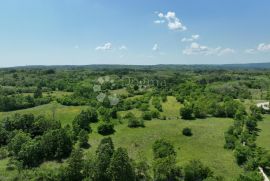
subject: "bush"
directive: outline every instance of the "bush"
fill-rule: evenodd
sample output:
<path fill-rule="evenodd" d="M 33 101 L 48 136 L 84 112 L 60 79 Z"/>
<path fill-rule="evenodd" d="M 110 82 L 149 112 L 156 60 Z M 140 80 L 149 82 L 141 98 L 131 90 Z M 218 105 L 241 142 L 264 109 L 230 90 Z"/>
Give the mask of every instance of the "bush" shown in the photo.
<path fill-rule="evenodd" d="M 122 118 L 127 119 L 134 118 L 136 116 L 131 112 L 129 112 Z"/>
<path fill-rule="evenodd" d="M 79 132 L 79 133 L 78 137 L 79 145 L 81 148 L 88 148 L 89 146 L 88 141 L 89 137 L 88 132 L 83 129 Z"/>
<path fill-rule="evenodd" d="M 254 172 L 248 172 L 244 174 L 241 174 L 237 180 L 238 181 L 262 181 L 263 179 L 262 175 L 258 172 L 252 171 Z"/>
<path fill-rule="evenodd" d="M 206 106 L 202 103 L 197 102 L 194 106 L 193 111 L 194 115 L 196 118 L 200 118 L 202 119 L 207 117 L 207 113 Z"/>
<path fill-rule="evenodd" d="M 151 113 L 152 118 L 159 118 L 160 116 L 160 115 L 159 111 L 155 109 L 156 110 L 152 110 Z"/>
<path fill-rule="evenodd" d="M 239 145 L 235 148 L 235 152 L 234 152 L 236 159 L 237 163 L 240 165 L 244 164 L 248 159 L 249 155 L 250 157 L 251 152 L 250 148 L 246 146 Z"/>
<path fill-rule="evenodd" d="M 155 141 L 152 147 L 154 155 L 155 160 L 157 158 L 162 158 L 172 156 L 176 156 L 176 153 L 172 144 L 167 141 L 163 139 L 160 139 Z"/>
<path fill-rule="evenodd" d="M 2 159 L 6 159 L 4 158 L 8 157 L 8 151 L 5 147 L 1 147 L 0 150 L 0 160 Z"/>
<path fill-rule="evenodd" d="M 59 129 L 51 130 L 47 132 L 43 135 L 42 136 L 40 142 L 41 140 L 42 149 L 44 153 L 44 158 L 47 160 L 52 160 L 57 159 L 55 160 L 60 160 L 69 156 L 72 150 L 72 143 L 71 136 L 66 129 L 62 128 Z"/>
<path fill-rule="evenodd" d="M 201 181 L 213 176 L 213 172 L 207 167 L 203 165 L 200 161 L 196 160 L 192 160 L 184 169 L 184 174 L 185 176 L 184 181 Z"/>
<path fill-rule="evenodd" d="M 225 143 L 224 148 L 229 149 L 234 149 L 235 148 L 235 144 L 237 140 L 237 138 L 233 135 L 226 133 L 225 136 Z"/>
<path fill-rule="evenodd" d="M 161 115 L 163 116 L 160 116 L 161 121 L 162 120 L 166 120 L 166 116 L 165 115 Z"/>
<path fill-rule="evenodd" d="M 98 127 L 97 129 L 99 134 L 104 135 L 109 135 L 114 133 L 115 132 L 114 127 L 114 125 L 110 123 L 101 123 Z"/>
<path fill-rule="evenodd" d="M 192 136 L 192 132 L 190 128 L 185 128 L 182 130 L 182 134 L 186 136 Z"/>
<path fill-rule="evenodd" d="M 132 128 L 143 127 L 144 127 L 144 121 L 143 120 L 139 120 L 136 118 L 130 118 L 128 122 L 128 127 Z"/>
<path fill-rule="evenodd" d="M 142 118 L 145 120 L 151 120 L 152 118 L 152 113 L 148 111 L 147 111 L 143 113 Z"/>
<path fill-rule="evenodd" d="M 183 120 L 184 119 L 192 119 L 192 113 L 193 111 L 191 106 L 187 105 L 186 105 L 180 109 L 180 114 Z"/>

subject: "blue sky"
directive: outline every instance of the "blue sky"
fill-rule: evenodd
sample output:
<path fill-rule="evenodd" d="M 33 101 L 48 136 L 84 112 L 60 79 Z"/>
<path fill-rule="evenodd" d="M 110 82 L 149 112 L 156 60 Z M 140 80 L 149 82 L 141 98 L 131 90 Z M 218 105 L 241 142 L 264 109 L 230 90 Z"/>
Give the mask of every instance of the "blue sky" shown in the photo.
<path fill-rule="evenodd" d="M 207 64 L 263 62 L 270 62 L 270 0 L 165 0 L 85 0 L 0 0 L 0 67 L 24 65 L 61 65 L 74 64 L 78 65 L 91 64 Z"/>

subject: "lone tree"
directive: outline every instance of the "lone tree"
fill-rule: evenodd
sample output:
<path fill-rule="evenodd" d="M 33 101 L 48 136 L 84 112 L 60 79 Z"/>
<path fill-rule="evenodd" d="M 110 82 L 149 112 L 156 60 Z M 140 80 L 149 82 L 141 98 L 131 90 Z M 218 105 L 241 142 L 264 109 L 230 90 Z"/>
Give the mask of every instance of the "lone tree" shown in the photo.
<path fill-rule="evenodd" d="M 90 128 L 90 123 L 94 123 L 98 121 L 98 117 L 97 112 L 92 108 L 90 108 L 86 110 L 83 110 L 80 114 L 76 116 L 72 123 L 73 127 L 73 129 L 75 136 L 79 136 L 78 135 L 81 129 L 83 129 L 87 131 L 88 133 L 92 131 L 91 126 Z"/>
<path fill-rule="evenodd" d="M 174 149 L 173 145 L 170 144 L 170 143 L 163 139 L 160 139 L 155 141 L 152 147 L 154 155 L 154 158 L 162 158 L 170 156 L 176 156 L 176 153 Z"/>
<path fill-rule="evenodd" d="M 34 98 L 41 98 L 42 96 L 42 87 L 39 85 L 35 91 L 34 94 Z"/>
<path fill-rule="evenodd" d="M 77 149 L 73 150 L 70 157 L 67 162 L 68 164 L 68 165 L 65 169 L 64 176 L 65 180 L 71 181 L 76 180 L 80 181 L 81 180 L 83 179 L 82 171 L 83 167 L 83 154 L 81 149 Z"/>
<path fill-rule="evenodd" d="M 187 181 L 202 181 L 206 179 L 206 178 L 213 177 L 213 173 L 209 168 L 205 166 L 198 160 L 193 160 L 192 162 L 191 160 L 189 164 L 185 166 L 184 171 L 184 180 Z"/>
<path fill-rule="evenodd" d="M 127 150 L 122 148 L 118 148 L 113 155 L 113 157 L 112 157 L 109 169 L 109 173 L 112 181 L 135 181 L 135 175 L 134 168 L 133 168 L 129 157 L 128 156 Z"/>
<path fill-rule="evenodd" d="M 115 126 L 111 123 L 104 122 L 100 124 L 97 129 L 99 134 L 104 135 L 109 135 L 114 133 L 115 132 L 114 127 Z"/>
<path fill-rule="evenodd" d="M 155 141 L 152 148 L 154 153 L 154 162 L 153 166 L 154 174 L 154 180 L 162 181 L 173 180 L 179 180 L 182 176 L 180 168 L 176 166 L 176 153 L 174 149 L 173 145 L 162 139 Z"/>
<path fill-rule="evenodd" d="M 103 138 L 100 143 L 97 149 L 96 154 L 97 157 L 96 162 L 96 169 L 95 180 L 110 181 L 110 176 L 108 172 L 109 165 L 114 152 L 114 146 L 111 138 L 109 137 L 107 138 Z"/>
<path fill-rule="evenodd" d="M 79 145 L 81 148 L 85 148 L 89 147 L 88 141 L 89 137 L 88 132 L 82 129 L 79 133 L 78 137 Z"/>
<path fill-rule="evenodd" d="M 193 111 L 192 106 L 188 105 L 186 105 L 180 109 L 180 114 L 183 120 L 184 119 L 188 119 L 186 120 L 191 119 L 192 119 L 192 115 Z"/>

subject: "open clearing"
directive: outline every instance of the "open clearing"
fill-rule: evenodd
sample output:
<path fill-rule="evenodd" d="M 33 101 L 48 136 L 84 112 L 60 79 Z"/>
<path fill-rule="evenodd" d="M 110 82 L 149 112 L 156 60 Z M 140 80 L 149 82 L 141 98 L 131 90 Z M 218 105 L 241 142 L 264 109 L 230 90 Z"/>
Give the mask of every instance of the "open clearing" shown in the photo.
<path fill-rule="evenodd" d="M 170 141 L 175 147 L 177 151 L 177 161 L 180 166 L 184 165 L 189 161 L 193 159 L 198 159 L 208 166 L 218 175 L 223 176 L 226 180 L 230 180 L 230 178 L 236 178 L 243 171 L 236 163 L 232 151 L 223 149 L 224 141 L 224 133 L 229 126 L 233 124 L 233 119 L 215 118 L 199 119 L 197 120 L 187 121 L 180 119 L 176 119 L 179 115 L 179 108 L 182 106 L 176 101 L 174 97 L 168 97 L 168 101 L 162 104 L 164 110 L 162 114 L 171 120 L 159 120 L 157 119 L 145 122 L 145 128 L 128 128 L 125 120 L 121 125 L 118 121 L 114 121 L 115 125 L 116 133 L 111 136 L 116 147 L 126 147 L 132 159 L 147 159 L 150 165 L 153 157 L 152 152 L 152 145 L 156 139 L 164 138 Z M 0 114 L 0 119 L 14 113 L 32 113 L 36 115 L 43 114 L 51 118 L 54 109 L 56 119 L 61 120 L 63 125 L 70 124 L 75 116 L 79 114 L 81 110 L 85 109 L 88 106 L 64 106 L 56 103 L 53 103 L 23 110 L 1 113 Z M 257 141 L 258 145 L 267 149 L 270 150 L 270 123 L 270 116 L 266 114 L 264 121 L 258 123 L 261 131 Z M 100 141 L 104 137 L 97 133 L 96 128 L 98 123 L 92 125 L 93 131 L 90 135 L 89 142 L 92 146 L 85 152 L 94 153 Z M 9 172 L 5 170 L 8 159 L 0 160 L 0 171 L 3 176 L 13 175 L 13 171 Z M 182 129 L 186 127 L 190 127 L 193 133 L 193 137 L 187 137 L 182 135 Z M 42 167 L 51 167 L 58 166 L 60 165 L 53 162 L 49 162 L 42 165 Z M 141 113 L 141 111 L 135 109 L 130 111 L 139 117 Z M 127 111 L 118 112 L 121 116 L 125 115 Z"/>
<path fill-rule="evenodd" d="M 232 151 L 226 150 L 223 148 L 224 142 L 224 133 L 234 120 L 228 119 L 209 118 L 204 120 L 185 121 L 183 120 L 154 120 L 145 122 L 146 128 L 127 128 L 127 123 L 119 124 L 116 128 L 116 133 L 110 137 L 112 137 L 116 147 L 122 147 L 126 148 L 133 159 L 142 159 L 140 155 L 145 155 L 147 161 L 152 160 L 152 145 L 156 139 L 164 138 L 170 141 L 175 147 L 177 151 L 177 161 L 179 165 L 183 165 L 193 159 L 198 159 L 210 167 L 218 175 L 223 176 L 226 178 L 235 178 L 240 174 L 242 170 L 235 162 Z M 88 151 L 94 153 L 99 142 L 102 138 L 96 131 L 93 125 L 94 131 L 90 136 L 89 143 L 94 146 Z M 187 137 L 182 135 L 182 129 L 189 126 L 193 132 L 193 137 Z"/>

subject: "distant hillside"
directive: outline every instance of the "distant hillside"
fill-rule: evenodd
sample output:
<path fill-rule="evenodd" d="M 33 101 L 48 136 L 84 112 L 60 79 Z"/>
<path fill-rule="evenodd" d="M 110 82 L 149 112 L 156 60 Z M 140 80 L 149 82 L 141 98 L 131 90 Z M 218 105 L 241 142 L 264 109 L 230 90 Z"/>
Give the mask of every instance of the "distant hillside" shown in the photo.
<path fill-rule="evenodd" d="M 249 63 L 247 64 L 196 64 L 192 65 L 184 64 L 168 64 L 148 65 L 130 65 L 110 64 L 102 64 L 82 65 L 53 65 L 49 66 L 41 65 L 21 66 L 16 67 L 2 68 L 0 69 L 70 69 L 85 68 L 97 70 L 101 69 L 270 69 L 270 63 Z"/>

